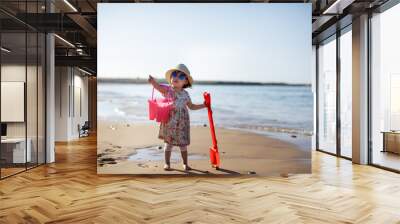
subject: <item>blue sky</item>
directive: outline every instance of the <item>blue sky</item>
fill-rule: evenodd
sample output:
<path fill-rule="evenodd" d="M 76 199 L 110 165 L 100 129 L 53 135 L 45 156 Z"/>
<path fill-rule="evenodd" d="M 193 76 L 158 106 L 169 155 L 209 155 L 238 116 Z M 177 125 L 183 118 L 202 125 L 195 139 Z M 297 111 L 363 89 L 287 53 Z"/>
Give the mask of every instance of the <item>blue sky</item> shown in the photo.
<path fill-rule="evenodd" d="M 311 4 L 298 4 L 232 3 L 228 4 L 182 3 L 163 4 L 141 3 L 137 4 L 118 3 L 99 3 L 98 8 L 98 77 L 128 78 L 146 77 L 150 74 L 159 78 L 164 77 L 165 71 L 179 63 L 186 64 L 195 80 L 252 81 L 269 82 L 311 83 Z"/>

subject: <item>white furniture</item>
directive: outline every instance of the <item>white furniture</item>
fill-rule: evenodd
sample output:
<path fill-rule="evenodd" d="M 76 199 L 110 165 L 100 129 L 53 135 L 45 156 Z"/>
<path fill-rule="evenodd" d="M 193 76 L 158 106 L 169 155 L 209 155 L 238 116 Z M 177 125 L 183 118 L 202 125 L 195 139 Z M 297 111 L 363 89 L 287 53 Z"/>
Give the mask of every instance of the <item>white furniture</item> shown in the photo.
<path fill-rule="evenodd" d="M 31 162 L 31 147 L 32 143 L 30 138 L 27 138 L 27 142 L 26 153 L 25 155 L 25 138 L 4 138 L 6 139 L 1 139 L 2 149 L 3 152 L 3 147 L 7 147 L 7 151 L 11 146 L 12 148 L 12 163 L 20 163 Z"/>

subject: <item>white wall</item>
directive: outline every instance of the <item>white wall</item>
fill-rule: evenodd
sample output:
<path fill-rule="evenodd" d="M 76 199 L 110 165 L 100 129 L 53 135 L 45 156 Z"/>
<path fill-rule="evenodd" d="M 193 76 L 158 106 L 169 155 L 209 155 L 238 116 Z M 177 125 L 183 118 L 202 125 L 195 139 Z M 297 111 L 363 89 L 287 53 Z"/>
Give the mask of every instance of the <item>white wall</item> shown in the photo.
<path fill-rule="evenodd" d="M 76 75 L 76 73 L 75 72 L 74 79 L 74 93 L 75 95 L 73 96 L 74 102 L 74 108 L 72 108 L 72 127 L 74 127 L 72 130 L 72 134 L 73 136 L 77 136 L 79 135 L 78 130 L 77 128 L 78 124 L 83 125 L 85 121 L 88 121 L 88 77 L 86 76 Z M 78 73 L 81 74 L 83 73 Z"/>
<path fill-rule="evenodd" d="M 69 137 L 68 138 L 69 128 L 68 120 L 69 114 L 69 105 L 68 101 L 69 101 L 68 89 L 71 81 L 70 82 L 69 67 L 56 67 L 55 70 L 55 141 L 67 141 Z"/>
<path fill-rule="evenodd" d="M 35 132 L 35 138 L 36 136 L 36 123 L 37 117 L 36 113 L 31 112 L 36 111 L 37 101 L 36 96 L 37 98 L 36 91 L 36 80 L 33 80 L 30 76 L 32 73 L 36 74 L 36 67 L 32 66 L 28 66 L 15 64 L 3 64 L 1 67 L 1 82 L 13 81 L 26 82 L 25 78 L 26 74 L 26 70 L 27 68 L 28 76 L 27 99 L 27 109 L 28 133 L 28 137 L 30 137 L 29 134 Z M 10 137 L 25 137 L 25 122 L 7 122 L 7 135 Z M 2 108 L 2 110 L 6 110 L 8 108 Z M 41 107 L 41 105 L 38 106 Z"/>
<path fill-rule="evenodd" d="M 14 64 L 4 65 L 4 63 L 1 67 L 1 81 L 18 81 L 25 82 L 26 69 L 25 64 L 23 65 Z M 7 122 L 7 136 L 10 137 L 25 137 L 25 122 Z M 1 108 L 2 110 L 6 110 L 6 108 Z"/>
<path fill-rule="evenodd" d="M 55 95 L 55 121 L 56 125 L 55 138 L 56 141 L 67 141 L 79 138 L 78 125 L 83 125 L 88 119 L 88 77 L 77 69 L 72 67 L 56 67 L 56 80 L 55 84 L 56 88 Z"/>

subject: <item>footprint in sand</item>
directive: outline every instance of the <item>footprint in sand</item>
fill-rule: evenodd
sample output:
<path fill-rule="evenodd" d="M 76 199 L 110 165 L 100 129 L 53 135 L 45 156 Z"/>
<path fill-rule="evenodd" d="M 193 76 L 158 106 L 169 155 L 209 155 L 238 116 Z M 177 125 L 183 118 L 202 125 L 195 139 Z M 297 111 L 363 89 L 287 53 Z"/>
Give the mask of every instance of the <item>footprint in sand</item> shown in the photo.
<path fill-rule="evenodd" d="M 144 168 L 148 168 L 150 166 L 140 163 L 139 162 L 138 167 Z"/>
<path fill-rule="evenodd" d="M 113 149 L 108 148 L 104 150 L 106 151 L 104 152 L 115 152 L 115 150 Z"/>

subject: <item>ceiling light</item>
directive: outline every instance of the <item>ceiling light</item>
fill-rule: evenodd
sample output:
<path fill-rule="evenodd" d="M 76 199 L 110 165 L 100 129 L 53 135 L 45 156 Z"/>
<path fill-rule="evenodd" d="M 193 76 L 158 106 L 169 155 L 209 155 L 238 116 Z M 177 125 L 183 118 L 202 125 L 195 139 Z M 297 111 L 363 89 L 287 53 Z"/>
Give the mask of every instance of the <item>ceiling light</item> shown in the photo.
<path fill-rule="evenodd" d="M 353 3 L 356 0 L 337 0 L 325 10 L 324 11 L 322 14 L 342 14 L 344 9 Z"/>
<path fill-rule="evenodd" d="M 78 71 L 79 70 L 84 73 L 90 76 L 93 75 L 87 71 L 82 69 L 78 67 Z"/>
<path fill-rule="evenodd" d="M 69 2 L 67 1 L 69 0 L 64 0 L 64 1 L 73 11 L 78 12 L 78 10 Z"/>
<path fill-rule="evenodd" d="M 54 34 L 56 37 L 68 45 L 74 48 L 75 48 L 75 45 L 74 45 L 70 42 L 60 36 L 56 34 Z"/>
<path fill-rule="evenodd" d="M 10 53 L 12 51 L 4 47 L 1 47 L 1 51 L 3 51 L 7 53 Z"/>

